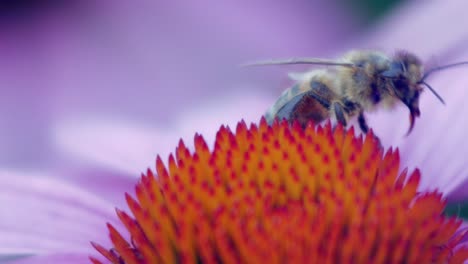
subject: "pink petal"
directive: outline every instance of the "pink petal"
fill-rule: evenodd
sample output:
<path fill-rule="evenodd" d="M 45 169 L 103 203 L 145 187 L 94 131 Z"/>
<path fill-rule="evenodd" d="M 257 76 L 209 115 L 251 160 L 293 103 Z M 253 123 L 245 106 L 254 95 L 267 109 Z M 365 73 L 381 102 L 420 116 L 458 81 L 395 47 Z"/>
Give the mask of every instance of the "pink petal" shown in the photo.
<path fill-rule="evenodd" d="M 88 163 L 93 166 L 99 166 L 108 170 L 120 171 L 135 177 L 139 177 L 141 172 L 154 165 L 156 155 L 160 155 L 165 160 L 178 144 L 179 139 L 183 138 L 190 148 L 195 133 L 200 133 L 210 142 L 214 142 L 215 133 L 222 124 L 229 125 L 233 128 L 239 120 L 243 119 L 247 122 L 257 122 L 273 99 L 267 100 L 268 96 L 251 94 L 247 96 L 234 94 L 230 96 L 200 104 L 191 111 L 173 120 L 173 125 L 163 128 L 159 128 L 134 122 L 120 122 L 114 121 L 110 118 L 72 120 L 60 122 L 54 129 L 54 139 L 59 150 L 64 154 Z"/>
<path fill-rule="evenodd" d="M 68 155 L 74 158 L 78 158 L 92 165 L 98 164 L 106 168 L 124 172 L 134 177 L 140 176 L 140 173 L 153 164 L 157 154 L 167 155 L 177 143 L 179 136 L 175 133 L 170 133 L 165 129 L 160 129 L 147 125 L 146 127 L 140 123 L 116 121 L 111 117 L 101 117 L 103 118 L 83 119 L 74 119 L 64 120 L 56 125 L 54 132 L 54 140 L 57 147 L 62 151 L 63 155 Z"/>
<path fill-rule="evenodd" d="M 32 256 L 21 257 L 14 261 L 7 262 L 13 264 L 45 264 L 43 263 L 52 264 L 61 264 L 65 263 L 70 264 L 76 264 L 91 263 L 89 259 L 89 255 L 84 253 L 59 253 L 55 254 L 52 254 Z"/>
<path fill-rule="evenodd" d="M 201 134 L 209 144 L 214 143 L 215 136 L 221 125 L 229 126 L 231 129 L 235 129 L 236 125 L 240 120 L 244 120 L 247 124 L 252 123 L 257 123 L 270 105 L 274 102 L 275 98 L 266 94 L 257 94 L 253 92 L 247 95 L 243 94 L 233 94 L 229 96 L 217 98 L 216 100 L 211 100 L 194 108 L 193 110 L 183 114 L 177 120 L 177 125 L 178 129 L 175 129 L 189 146 L 192 144 L 195 133 Z"/>
<path fill-rule="evenodd" d="M 467 197 L 468 183 L 468 179 L 465 179 L 464 182 L 463 182 L 456 187 L 451 193 L 450 191 L 449 198 L 453 201 L 466 201 Z M 468 228 L 468 225 L 465 226 Z M 467 171 L 466 173 L 468 173 Z"/>
<path fill-rule="evenodd" d="M 102 168 L 85 166 L 76 165 L 79 167 L 68 167 L 64 169 L 55 171 L 55 174 L 62 175 L 62 179 L 75 186 L 94 194 L 98 194 L 101 199 L 110 203 L 115 207 L 122 208 L 126 207 L 126 202 L 123 194 L 126 192 L 130 192 L 134 189 L 136 182 L 136 176 L 141 174 L 130 175 L 129 173 L 117 172 L 113 169 L 103 170 Z M 154 162 L 146 166 L 151 167 Z"/>
<path fill-rule="evenodd" d="M 113 208 L 113 204 L 104 201 L 95 195 L 59 180 L 54 179 L 47 175 L 28 174 L 2 170 L 0 174 L 0 204 L 3 212 L 0 221 L 0 254 L 16 255 L 27 254 L 43 254 L 51 252 L 89 252 L 91 248 L 89 241 L 95 241 L 101 243 L 108 243 L 105 225 L 108 221 L 119 226 Z"/>
<path fill-rule="evenodd" d="M 361 38 L 358 42 L 358 47 L 367 48 L 382 49 L 392 53 L 397 49 L 403 49 L 417 53 L 418 55 L 427 60 L 434 57 L 439 61 L 452 54 L 459 48 L 465 49 L 468 35 L 468 31 L 465 26 L 468 22 L 468 18 L 465 11 L 468 7 L 468 2 L 461 0 L 453 1 L 412 1 L 405 5 L 401 6 L 387 17 L 383 22 L 378 25 L 369 33 L 367 37 Z"/>

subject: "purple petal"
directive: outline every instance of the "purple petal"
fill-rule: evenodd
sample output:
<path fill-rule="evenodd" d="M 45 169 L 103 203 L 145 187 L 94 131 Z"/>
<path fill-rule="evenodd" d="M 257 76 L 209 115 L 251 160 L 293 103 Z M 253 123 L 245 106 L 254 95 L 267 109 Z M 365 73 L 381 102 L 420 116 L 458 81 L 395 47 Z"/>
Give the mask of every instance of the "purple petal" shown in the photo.
<path fill-rule="evenodd" d="M 459 231 L 464 232 L 465 232 L 465 234 L 462 239 L 461 242 L 462 242 L 464 246 L 468 246 L 468 222 L 464 221 L 460 228 L 459 227 Z"/>
<path fill-rule="evenodd" d="M 468 183 L 468 178 L 467 180 L 465 176 L 465 180 L 462 183 L 457 185 L 457 186 L 454 190 L 450 192 L 449 197 L 450 200 L 455 202 L 460 201 L 466 201 L 467 197 Z M 465 174 L 468 173 L 468 169 L 466 172 L 465 170 Z M 466 227 L 468 228 L 468 224 Z"/>
<path fill-rule="evenodd" d="M 381 49 L 392 52 L 398 49 L 403 49 L 417 53 L 421 58 L 430 59 L 434 56 L 439 60 L 458 51 L 458 47 L 466 50 L 464 43 L 468 40 L 468 31 L 465 26 L 468 22 L 468 18 L 465 11 L 468 7 L 468 2 L 461 0 L 448 2 L 436 1 L 413 1 L 400 7 L 387 17 L 385 21 L 376 26 L 373 31 L 369 32 L 368 36 L 363 38 L 358 41 L 358 46 L 370 48 Z"/>
<path fill-rule="evenodd" d="M 256 95 L 252 91 L 248 96 L 241 94 L 234 94 L 227 97 L 223 97 L 207 102 L 180 116 L 177 120 L 177 131 L 184 140 L 190 146 L 193 141 L 194 133 L 200 133 L 211 146 L 214 141 L 217 132 L 222 124 L 234 130 L 240 120 L 244 120 L 247 124 L 252 123 L 258 123 L 265 110 L 275 101 L 272 96 L 265 94 Z"/>
<path fill-rule="evenodd" d="M 165 160 L 175 149 L 181 137 L 190 148 L 195 133 L 201 133 L 208 142 L 214 142 L 215 134 L 222 124 L 235 128 L 237 122 L 243 119 L 247 122 L 257 122 L 266 109 L 274 99 L 267 100 L 268 96 L 258 96 L 251 94 L 247 97 L 234 94 L 234 95 L 207 102 L 196 107 L 190 112 L 174 119 L 172 126 L 164 128 L 151 127 L 133 122 L 117 122 L 110 119 L 80 120 L 65 121 L 57 125 L 54 131 L 57 147 L 66 155 L 70 155 L 74 158 L 105 168 L 123 172 L 138 178 L 141 172 L 154 165 L 156 155 L 160 155 Z"/>
<path fill-rule="evenodd" d="M 94 241 L 108 245 L 105 223 L 110 222 L 119 226 L 113 209 L 113 205 L 86 191 L 46 175 L 39 175 L 23 174 L 11 171 L 0 171 L 0 203 L 2 207 L 2 216 L 0 220 L 0 254 L 16 255 L 27 254 L 42 254 L 52 252 L 84 252 L 89 252 L 91 248 L 89 242 Z"/>
<path fill-rule="evenodd" d="M 165 129 L 148 126 L 136 123 L 119 121 L 103 117 L 104 118 L 82 119 L 81 120 L 75 119 L 65 120 L 54 127 L 54 139 L 55 143 L 65 156 L 68 155 L 75 158 L 79 158 L 83 161 L 93 164 L 99 164 L 117 171 L 125 172 L 134 177 L 138 177 L 143 170 L 154 163 L 155 158 L 157 154 L 167 155 L 177 143 L 179 136 L 175 133 L 170 133 Z"/>
<path fill-rule="evenodd" d="M 14 261 L 7 262 L 13 264 L 41 264 L 45 263 L 50 264 L 61 264 L 65 263 L 70 264 L 77 264 L 90 263 L 89 255 L 84 253 L 62 253 L 58 254 L 41 255 L 29 257 L 21 257 Z"/>
<path fill-rule="evenodd" d="M 120 208 L 126 207 L 126 202 L 123 195 L 126 191 L 131 193 L 135 186 L 136 182 L 136 175 L 131 175 L 122 171 L 118 172 L 114 170 L 104 170 L 101 168 L 78 165 L 80 167 L 68 167 L 65 169 L 56 171 L 55 174 L 60 175 L 66 175 L 67 179 L 62 178 L 71 184 L 88 192 L 99 195 L 100 198 L 110 203 L 115 207 Z M 146 166 L 150 167 L 154 162 Z M 144 172 L 144 169 L 140 170 Z"/>

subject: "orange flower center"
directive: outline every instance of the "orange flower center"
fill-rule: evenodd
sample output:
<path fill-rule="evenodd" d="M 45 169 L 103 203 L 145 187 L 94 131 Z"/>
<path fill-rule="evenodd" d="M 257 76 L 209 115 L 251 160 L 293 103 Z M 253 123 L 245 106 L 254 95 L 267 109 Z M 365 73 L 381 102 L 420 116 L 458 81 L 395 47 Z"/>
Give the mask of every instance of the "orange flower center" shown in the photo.
<path fill-rule="evenodd" d="M 459 246 L 463 233 L 456 234 L 461 221 L 446 218 L 441 214 L 445 205 L 439 192 L 417 193 L 421 173 L 417 170 L 409 174 L 405 170 L 399 175 L 399 152 L 390 150 L 384 153 L 371 131 L 365 138 L 355 137 L 353 129 L 346 131 L 339 125 L 333 130 L 330 124 L 316 128 L 310 125 L 305 129 L 282 122 L 270 126 L 262 119 L 259 126 L 253 125 L 248 128 L 242 121 L 233 134 L 227 127 L 220 127 L 212 152 L 201 136 L 195 135 L 195 151 L 191 153 L 181 140 L 174 156 L 170 155 L 167 169 L 158 156 L 156 163 L 156 175 L 149 169 L 136 186 L 136 198 L 126 195 L 131 214 L 118 210 L 117 214 L 132 238 L 127 241 L 112 225 L 107 224 L 114 249 L 106 249 L 94 242 L 93 247 L 112 263 L 351 263 L 459 263 L 468 259 L 468 249 Z M 92 256 L 93 263 L 104 263 Z"/>

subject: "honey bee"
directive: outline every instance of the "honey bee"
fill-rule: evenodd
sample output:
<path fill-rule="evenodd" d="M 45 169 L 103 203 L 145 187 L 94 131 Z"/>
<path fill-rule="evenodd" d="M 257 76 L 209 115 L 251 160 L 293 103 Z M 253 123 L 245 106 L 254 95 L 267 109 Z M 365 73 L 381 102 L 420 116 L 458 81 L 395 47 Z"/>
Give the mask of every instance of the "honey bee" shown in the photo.
<path fill-rule="evenodd" d="M 412 131 L 416 118 L 420 116 L 419 98 L 424 86 L 428 88 L 438 99 L 441 103 L 445 104 L 443 98 L 425 81 L 432 73 L 452 67 L 467 64 L 468 62 L 460 62 L 432 68 L 425 72 L 421 60 L 414 54 L 404 51 L 398 51 L 393 57 L 377 51 L 351 51 L 338 60 L 330 60 L 313 58 L 263 61 L 246 64 L 247 66 L 289 64 L 306 64 L 331 66 L 326 68 L 318 69 L 303 73 L 299 76 L 290 76 L 298 82 L 290 88 L 284 91 L 274 105 L 266 112 L 265 116 L 268 122 L 272 123 L 274 119 L 285 119 L 290 122 L 297 121 L 304 128 L 310 120 L 317 124 L 329 118 L 345 126 L 347 125 L 351 118 L 356 117 L 361 130 L 365 133 L 369 130 L 364 113 L 375 110 L 381 107 L 391 109 L 395 107 L 400 101 L 408 107 L 410 124 L 407 135 Z"/>

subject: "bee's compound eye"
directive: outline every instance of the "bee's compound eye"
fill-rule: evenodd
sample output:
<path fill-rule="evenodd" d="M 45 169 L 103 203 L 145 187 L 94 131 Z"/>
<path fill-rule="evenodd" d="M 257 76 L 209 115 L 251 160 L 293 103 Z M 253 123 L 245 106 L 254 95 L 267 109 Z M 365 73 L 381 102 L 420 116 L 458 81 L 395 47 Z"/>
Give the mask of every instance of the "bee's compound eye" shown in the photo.
<path fill-rule="evenodd" d="M 404 70 L 403 66 L 401 62 L 392 62 L 389 67 L 390 68 L 386 70 L 381 73 L 382 76 L 388 78 L 396 78 L 400 77 L 403 74 Z"/>

